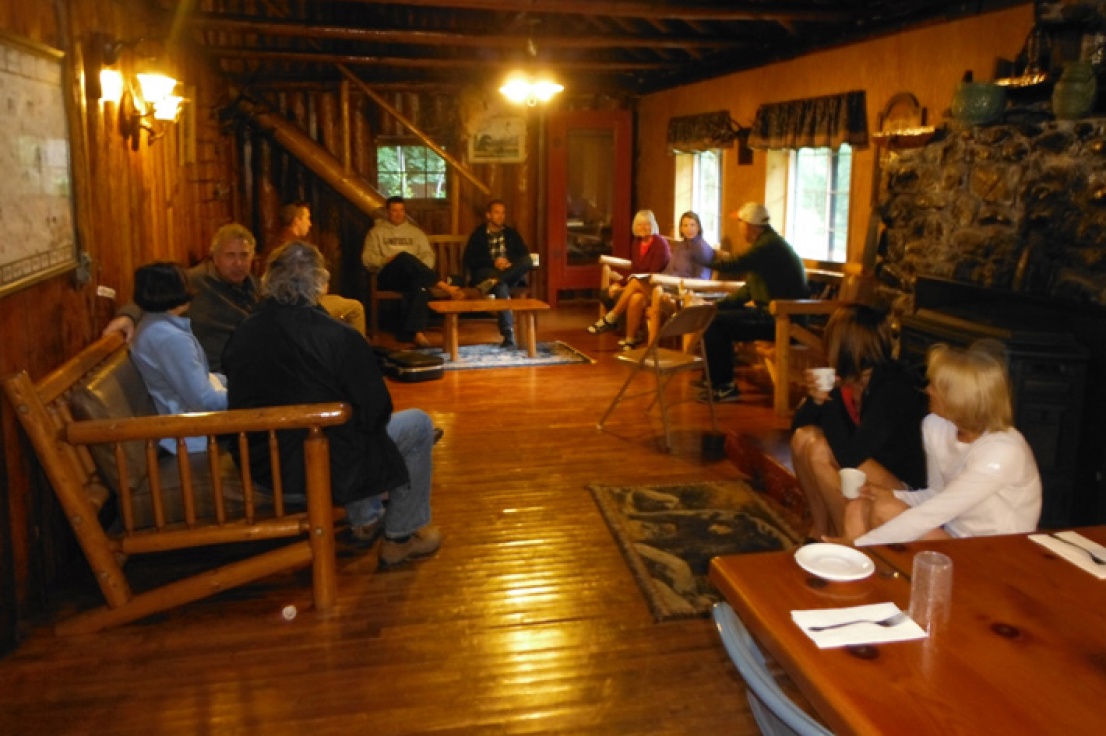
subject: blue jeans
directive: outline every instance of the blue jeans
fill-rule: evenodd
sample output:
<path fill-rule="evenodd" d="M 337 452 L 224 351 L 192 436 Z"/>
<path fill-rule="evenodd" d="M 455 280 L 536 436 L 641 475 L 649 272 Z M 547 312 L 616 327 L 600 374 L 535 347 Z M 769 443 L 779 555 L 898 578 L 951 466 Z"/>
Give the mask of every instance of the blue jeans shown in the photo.
<path fill-rule="evenodd" d="M 409 474 L 409 483 L 391 491 L 386 507 L 383 494 L 355 501 L 345 506 L 348 521 L 351 527 L 365 526 L 385 517 L 385 536 L 393 538 L 405 537 L 427 525 L 431 521 L 430 499 L 432 475 L 433 423 L 429 415 L 417 408 L 393 413 L 387 426 L 387 432 L 402 454 Z M 305 497 L 288 494 L 286 501 L 305 502 Z"/>
<path fill-rule="evenodd" d="M 489 278 L 495 278 L 500 279 L 491 290 L 497 300 L 510 299 L 510 289 L 524 284 L 526 275 L 534 267 L 529 257 L 513 265 L 505 271 L 500 271 L 496 269 L 482 269 L 475 272 L 471 279 L 471 285 L 475 286 Z M 513 333 L 513 312 L 509 310 L 504 310 L 496 313 L 499 330 L 502 336 L 506 336 Z"/>

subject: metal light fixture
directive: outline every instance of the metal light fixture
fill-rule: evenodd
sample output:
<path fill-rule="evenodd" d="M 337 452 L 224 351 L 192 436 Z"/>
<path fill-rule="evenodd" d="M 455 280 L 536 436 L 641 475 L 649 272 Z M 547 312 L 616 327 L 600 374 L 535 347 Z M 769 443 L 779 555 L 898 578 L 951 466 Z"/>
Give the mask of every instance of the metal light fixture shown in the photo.
<path fill-rule="evenodd" d="M 528 77 L 520 74 L 516 74 L 511 76 L 499 90 L 503 95 L 516 104 L 525 104 L 532 107 L 540 103 L 546 103 L 556 95 L 564 90 L 564 86 L 549 79 Z"/>
<path fill-rule="evenodd" d="M 101 101 L 118 104 L 118 127 L 122 136 L 131 142 L 132 150 L 138 150 L 142 129 L 147 131 L 147 143 L 151 144 L 166 132 L 165 124 L 177 120 L 183 98 L 173 93 L 178 84 L 177 79 L 160 72 L 158 59 L 162 54 L 149 47 L 151 43 L 143 39 L 120 41 L 97 33 L 93 38 L 93 47 L 102 65 L 98 75 L 98 96 Z M 119 63 L 124 49 L 132 52 L 121 70 L 114 67 Z M 137 68 L 137 74 L 130 73 Z"/>

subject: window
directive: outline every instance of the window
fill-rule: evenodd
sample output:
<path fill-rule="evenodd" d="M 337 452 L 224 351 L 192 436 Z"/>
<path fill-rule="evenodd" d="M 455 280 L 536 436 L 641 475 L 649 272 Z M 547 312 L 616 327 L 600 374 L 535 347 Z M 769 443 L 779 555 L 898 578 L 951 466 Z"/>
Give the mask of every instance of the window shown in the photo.
<path fill-rule="evenodd" d="M 851 162 L 851 146 L 843 143 L 837 151 L 827 148 L 791 150 L 787 180 L 785 237 L 802 258 L 843 263 L 847 258 L 849 201 Z"/>
<path fill-rule="evenodd" d="M 695 153 L 676 155 L 675 220 L 672 226 L 673 234 L 679 239 L 678 219 L 683 212 L 690 210 L 698 214 L 702 223 L 704 240 L 716 247 L 720 241 L 720 225 L 722 166 L 722 153 L 719 148 Z"/>
<path fill-rule="evenodd" d="M 447 195 L 446 162 L 428 147 L 420 145 L 382 145 L 377 147 L 377 189 L 386 196 L 400 196 L 413 199 L 445 199 Z"/>

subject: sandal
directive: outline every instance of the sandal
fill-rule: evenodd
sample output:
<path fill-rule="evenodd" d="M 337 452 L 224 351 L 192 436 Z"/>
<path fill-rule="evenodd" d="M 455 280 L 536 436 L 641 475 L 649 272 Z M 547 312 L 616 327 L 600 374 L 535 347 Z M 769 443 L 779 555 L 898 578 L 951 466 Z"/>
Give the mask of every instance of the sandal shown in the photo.
<path fill-rule="evenodd" d="M 587 328 L 587 332 L 591 334 L 599 334 L 615 330 L 617 327 L 617 323 L 608 322 L 605 318 L 601 318 L 595 323 Z"/>
<path fill-rule="evenodd" d="M 631 339 L 623 339 L 618 342 L 619 348 L 623 351 L 629 351 L 635 349 L 640 345 L 640 341 L 635 340 Z"/>

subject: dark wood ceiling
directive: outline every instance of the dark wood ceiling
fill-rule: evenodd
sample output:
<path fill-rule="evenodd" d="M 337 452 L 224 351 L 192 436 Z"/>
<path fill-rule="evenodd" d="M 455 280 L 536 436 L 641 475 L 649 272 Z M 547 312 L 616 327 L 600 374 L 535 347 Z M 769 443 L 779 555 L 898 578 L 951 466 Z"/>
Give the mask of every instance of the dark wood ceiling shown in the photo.
<path fill-rule="evenodd" d="M 400 0 L 199 0 L 183 3 L 172 0 L 153 0 L 174 23 L 173 27 L 204 47 L 227 76 L 241 85 L 287 85 L 336 82 L 342 77 L 337 65 L 345 65 L 367 83 L 383 89 L 456 89 L 471 84 L 497 84 L 509 70 L 522 66 L 548 68 L 577 94 L 640 95 L 801 55 L 812 51 L 916 26 L 1020 4 L 1015 0 L 983 0 L 976 2 L 940 2 L 929 0 L 747 0 L 740 2 L 701 0 Z"/>

